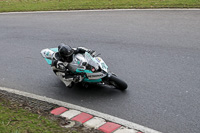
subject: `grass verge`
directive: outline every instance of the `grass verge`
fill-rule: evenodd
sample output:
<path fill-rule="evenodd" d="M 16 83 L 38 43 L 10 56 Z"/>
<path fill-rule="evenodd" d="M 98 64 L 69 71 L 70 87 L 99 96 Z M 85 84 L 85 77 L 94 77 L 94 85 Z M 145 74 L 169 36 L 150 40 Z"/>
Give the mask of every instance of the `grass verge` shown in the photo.
<path fill-rule="evenodd" d="M 0 12 L 22 11 L 39 11 L 60 10 L 78 10 L 83 9 L 81 10 L 92 9 L 121 9 L 142 8 L 200 8 L 200 0 L 0 0 Z"/>
<path fill-rule="evenodd" d="M 56 133 L 61 132 L 72 133 L 76 133 L 78 132 L 70 131 L 66 128 L 62 128 L 59 126 L 57 121 L 50 120 L 46 117 L 41 115 L 35 114 L 14 104 L 14 105 L 4 101 L 5 100 L 0 99 L 0 133 L 41 133 L 39 132 L 46 133 Z"/>

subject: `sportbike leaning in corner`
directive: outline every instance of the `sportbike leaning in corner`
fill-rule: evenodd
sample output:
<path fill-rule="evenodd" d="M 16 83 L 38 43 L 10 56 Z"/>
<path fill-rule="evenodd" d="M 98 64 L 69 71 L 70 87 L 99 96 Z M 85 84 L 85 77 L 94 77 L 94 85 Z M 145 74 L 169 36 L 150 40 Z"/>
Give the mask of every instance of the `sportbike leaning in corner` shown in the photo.
<path fill-rule="evenodd" d="M 108 70 L 108 67 L 101 57 L 95 54 L 96 52 L 92 50 L 84 48 L 85 47 L 71 48 L 69 45 L 61 44 L 56 48 L 48 48 L 41 50 L 41 54 L 47 62 L 51 66 L 53 71 L 60 79 L 66 86 L 70 88 L 73 87 L 74 83 L 82 83 L 83 87 L 88 87 L 89 84 L 103 84 L 113 86 L 118 89 L 122 90 L 126 90 L 128 86 L 127 85 L 124 81 L 120 79 L 113 73 Z"/>

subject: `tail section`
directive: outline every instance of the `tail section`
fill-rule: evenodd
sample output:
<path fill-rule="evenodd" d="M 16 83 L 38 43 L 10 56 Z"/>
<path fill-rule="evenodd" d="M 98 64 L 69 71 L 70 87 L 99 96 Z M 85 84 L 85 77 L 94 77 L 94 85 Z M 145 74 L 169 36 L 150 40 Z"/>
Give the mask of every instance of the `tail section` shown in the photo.
<path fill-rule="evenodd" d="M 53 55 L 56 51 L 57 50 L 53 51 L 55 48 L 53 49 L 52 50 L 47 48 L 48 49 L 43 49 L 41 52 L 42 57 L 46 60 L 49 65 L 53 64 L 52 63 L 52 57 Z"/>

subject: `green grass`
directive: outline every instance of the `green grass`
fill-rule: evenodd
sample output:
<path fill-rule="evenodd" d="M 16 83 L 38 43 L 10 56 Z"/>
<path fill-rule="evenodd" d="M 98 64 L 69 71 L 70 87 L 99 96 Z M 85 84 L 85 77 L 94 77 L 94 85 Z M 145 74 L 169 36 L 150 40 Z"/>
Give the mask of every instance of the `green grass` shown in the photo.
<path fill-rule="evenodd" d="M 69 133 L 69 130 L 64 128 L 62 128 L 58 125 L 56 121 L 54 121 L 50 120 L 43 116 L 41 116 L 37 114 L 30 113 L 30 112 L 24 109 L 16 107 L 10 106 L 9 103 L 6 103 L 0 100 L 0 133 L 53 133 L 64 132 Z"/>
<path fill-rule="evenodd" d="M 76 10 L 83 9 L 81 10 L 92 9 L 117 9 L 144 8 L 200 8 L 200 0 L 0 0 L 0 12 L 21 11 L 36 11 L 63 10 Z"/>

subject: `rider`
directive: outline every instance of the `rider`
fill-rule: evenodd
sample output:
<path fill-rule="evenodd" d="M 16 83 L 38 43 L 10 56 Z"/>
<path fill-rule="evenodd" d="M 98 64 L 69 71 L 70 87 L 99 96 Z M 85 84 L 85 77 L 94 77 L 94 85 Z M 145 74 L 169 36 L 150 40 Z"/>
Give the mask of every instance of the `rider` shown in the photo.
<path fill-rule="evenodd" d="M 75 55 L 79 53 L 82 54 L 86 52 L 90 53 L 93 57 L 95 55 L 95 51 L 93 50 L 87 49 L 83 47 L 73 48 L 72 48 L 68 45 L 66 45 L 62 43 L 58 47 L 58 52 L 55 53 L 52 57 L 52 66 L 54 70 L 58 69 L 60 70 L 64 70 L 64 73 L 61 73 L 62 74 L 62 78 L 66 81 L 70 79 L 71 79 L 72 82 L 70 83 L 76 82 L 80 82 L 82 80 L 81 75 L 72 75 L 68 72 L 70 71 L 65 71 L 65 69 L 69 69 L 69 70 L 71 69 L 70 64 L 73 60 Z M 71 84 L 67 85 L 67 86 L 71 85 L 72 87 L 72 84 Z M 58 74 L 60 73 L 56 73 L 59 76 Z M 73 71 L 72 69 L 71 71 Z M 65 82 L 64 83 L 66 84 Z"/>

